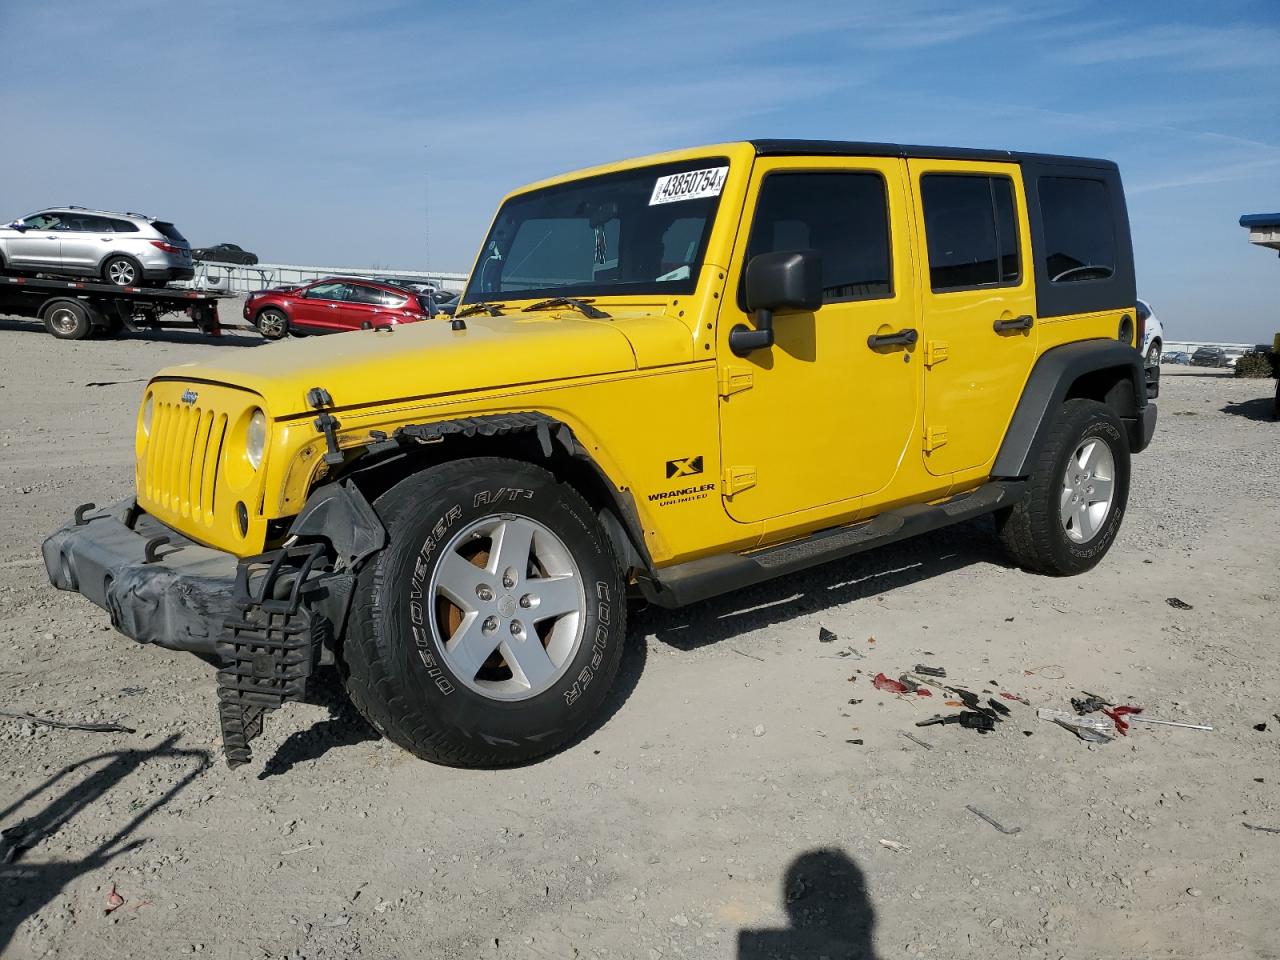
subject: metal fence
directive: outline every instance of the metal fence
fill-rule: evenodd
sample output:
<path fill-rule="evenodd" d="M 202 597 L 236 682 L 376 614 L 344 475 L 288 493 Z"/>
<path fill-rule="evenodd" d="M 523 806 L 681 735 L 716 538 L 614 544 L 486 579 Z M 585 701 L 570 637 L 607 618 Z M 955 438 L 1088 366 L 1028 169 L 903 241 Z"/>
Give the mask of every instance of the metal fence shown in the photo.
<path fill-rule="evenodd" d="M 279 284 L 304 283 L 331 276 L 389 277 L 409 279 L 435 283 L 438 289 L 461 291 L 467 278 L 467 274 L 365 268 L 361 267 L 322 267 L 303 265 L 261 263 L 251 266 L 199 261 L 195 263 L 195 274 L 192 280 L 171 285 L 189 287 L 193 289 L 243 294 Z"/>

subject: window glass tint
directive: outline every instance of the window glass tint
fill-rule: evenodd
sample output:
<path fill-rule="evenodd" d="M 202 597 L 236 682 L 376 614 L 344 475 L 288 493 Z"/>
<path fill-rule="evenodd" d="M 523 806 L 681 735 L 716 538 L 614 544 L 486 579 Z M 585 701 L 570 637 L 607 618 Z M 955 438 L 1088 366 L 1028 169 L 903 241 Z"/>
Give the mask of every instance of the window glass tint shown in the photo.
<path fill-rule="evenodd" d="M 113 233 L 134 233 L 138 232 L 137 226 L 131 222 L 125 220 L 113 219 L 109 219 L 108 222 Z"/>
<path fill-rule="evenodd" d="M 30 229 L 41 230 L 49 230 L 56 229 L 60 221 L 59 216 L 55 214 L 43 213 L 24 218 L 24 225 Z"/>
<path fill-rule="evenodd" d="M 383 306 L 393 308 L 399 308 L 405 305 L 408 301 L 407 296 L 402 295 L 386 291 L 378 291 L 378 303 Z"/>
<path fill-rule="evenodd" d="M 1039 197 L 1044 229 L 1044 256 L 1047 275 L 1052 282 L 1073 282 L 1110 278 L 1116 270 L 1116 248 L 1112 212 L 1106 185 L 1098 180 L 1058 177 L 1044 177 L 1039 180 Z"/>
<path fill-rule="evenodd" d="M 930 174 L 920 178 L 932 291 L 937 292 L 954 289 L 1018 283 L 1020 275 L 1016 214 L 1011 181 L 1004 177 Z"/>
<path fill-rule="evenodd" d="M 172 242 L 176 244 L 181 243 L 187 243 L 186 239 L 172 223 L 161 221 L 152 221 L 151 226 Z"/>
<path fill-rule="evenodd" d="M 344 299 L 348 302 L 371 305 L 377 305 L 381 303 L 382 290 L 358 284 L 347 284 Z"/>
<path fill-rule="evenodd" d="M 319 283 L 311 288 L 306 293 L 306 298 L 318 299 L 341 300 L 344 298 L 344 284 L 337 282 Z"/>
<path fill-rule="evenodd" d="M 747 250 L 747 261 L 760 254 L 803 249 L 815 249 L 822 258 L 824 303 L 887 297 L 892 294 L 890 248 L 886 187 L 881 176 L 874 173 L 780 173 L 767 176 L 762 184 Z"/>

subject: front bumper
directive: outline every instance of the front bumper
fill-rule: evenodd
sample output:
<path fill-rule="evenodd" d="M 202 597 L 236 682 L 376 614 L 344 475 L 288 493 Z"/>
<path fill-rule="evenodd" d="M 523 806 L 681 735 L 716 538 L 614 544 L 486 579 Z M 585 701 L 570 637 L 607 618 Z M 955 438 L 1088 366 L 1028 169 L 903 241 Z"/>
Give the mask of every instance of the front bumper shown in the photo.
<path fill-rule="evenodd" d="M 202 546 L 136 509 L 132 500 L 120 502 L 102 511 L 90 511 L 79 521 L 69 522 L 46 539 L 41 549 L 51 583 L 59 589 L 78 592 L 109 613 L 113 627 L 135 641 L 213 656 L 224 623 L 233 617 L 233 591 L 238 565 L 236 556 Z"/>

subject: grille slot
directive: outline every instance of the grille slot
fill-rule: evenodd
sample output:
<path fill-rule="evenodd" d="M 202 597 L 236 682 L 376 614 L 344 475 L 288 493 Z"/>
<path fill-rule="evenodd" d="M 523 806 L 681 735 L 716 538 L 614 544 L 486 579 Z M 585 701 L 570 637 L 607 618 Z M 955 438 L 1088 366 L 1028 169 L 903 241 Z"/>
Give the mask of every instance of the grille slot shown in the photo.
<path fill-rule="evenodd" d="M 144 487 L 147 499 L 172 515 L 191 519 L 206 527 L 212 527 L 214 520 L 216 479 L 218 464 L 228 423 L 228 415 L 194 405 L 157 401 L 154 408 L 152 428 L 145 459 L 146 471 Z"/>

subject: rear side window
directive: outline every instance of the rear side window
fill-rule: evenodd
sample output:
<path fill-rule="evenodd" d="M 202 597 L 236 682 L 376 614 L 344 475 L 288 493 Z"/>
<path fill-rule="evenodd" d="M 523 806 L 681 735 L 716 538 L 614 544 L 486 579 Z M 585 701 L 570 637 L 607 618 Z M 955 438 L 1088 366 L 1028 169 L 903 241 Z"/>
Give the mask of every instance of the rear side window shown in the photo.
<path fill-rule="evenodd" d="M 762 183 L 747 250 L 747 261 L 760 254 L 806 249 L 817 250 L 822 260 L 824 303 L 884 298 L 892 295 L 889 224 L 886 185 L 879 173 L 770 173 Z M 738 300 L 744 302 L 745 270 Z"/>
<path fill-rule="evenodd" d="M 1017 285 L 1021 276 L 1017 222 L 1012 183 L 1009 178 L 968 175 L 930 174 L 920 178 L 932 291 L 936 292 L 992 286 Z"/>
<path fill-rule="evenodd" d="M 116 219 L 107 219 L 107 222 L 110 226 L 111 231 L 115 233 L 134 233 L 138 232 L 137 225 L 129 221 Z"/>
<path fill-rule="evenodd" d="M 1100 180 L 1062 177 L 1042 177 L 1038 184 L 1044 236 L 1043 256 L 1047 275 L 1051 282 L 1062 283 L 1109 279 L 1115 273 L 1117 252 L 1112 211 L 1107 185 Z"/>
<path fill-rule="evenodd" d="M 172 223 L 161 221 L 152 221 L 151 226 L 173 243 L 187 243 L 186 239 Z"/>
<path fill-rule="evenodd" d="M 378 305 L 381 301 L 381 291 L 375 288 L 357 284 L 347 284 L 344 299 L 348 302 L 370 305 Z"/>

